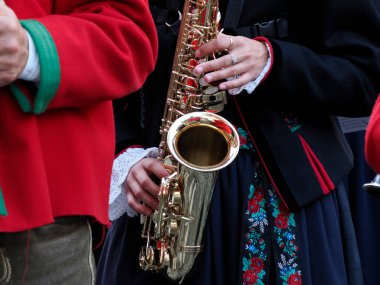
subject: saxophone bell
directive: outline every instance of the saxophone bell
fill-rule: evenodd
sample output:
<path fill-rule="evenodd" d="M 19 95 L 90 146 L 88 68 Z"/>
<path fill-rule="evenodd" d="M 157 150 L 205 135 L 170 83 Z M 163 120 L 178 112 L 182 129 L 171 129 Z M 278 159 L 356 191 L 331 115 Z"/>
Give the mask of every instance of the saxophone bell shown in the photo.
<path fill-rule="evenodd" d="M 198 171 L 206 171 L 210 172 L 219 170 L 225 167 L 233 161 L 237 154 L 239 149 L 239 140 L 237 132 L 233 126 L 224 118 L 216 114 L 208 112 L 192 112 L 178 118 L 172 125 L 168 131 L 167 140 L 168 147 L 171 153 L 179 163 L 190 169 Z"/>

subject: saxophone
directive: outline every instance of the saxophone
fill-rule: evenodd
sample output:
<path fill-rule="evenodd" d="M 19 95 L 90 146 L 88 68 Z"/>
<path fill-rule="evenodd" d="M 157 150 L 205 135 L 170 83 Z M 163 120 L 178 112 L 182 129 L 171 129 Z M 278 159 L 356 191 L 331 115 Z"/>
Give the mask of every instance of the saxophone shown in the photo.
<path fill-rule="evenodd" d="M 202 249 L 202 237 L 218 171 L 233 161 L 239 151 L 239 138 L 235 129 L 226 119 L 214 113 L 222 111 L 226 102 L 226 93 L 215 86 L 206 84 L 202 76 L 196 77 L 192 74 L 192 69 L 199 63 L 195 57 L 195 50 L 204 43 L 216 37 L 219 30 L 219 13 L 217 0 L 185 0 L 181 24 L 179 32 L 164 114 L 160 130 L 161 138 L 159 149 L 159 159 L 169 171 L 170 175 L 162 180 L 160 186 L 158 210 L 149 216 L 141 215 L 141 223 L 143 224 L 142 237 L 146 243 L 140 250 L 140 265 L 142 269 L 158 271 L 173 280 L 182 280 L 191 269 L 197 255 Z M 213 59 L 218 55 L 214 54 L 205 60 Z"/>

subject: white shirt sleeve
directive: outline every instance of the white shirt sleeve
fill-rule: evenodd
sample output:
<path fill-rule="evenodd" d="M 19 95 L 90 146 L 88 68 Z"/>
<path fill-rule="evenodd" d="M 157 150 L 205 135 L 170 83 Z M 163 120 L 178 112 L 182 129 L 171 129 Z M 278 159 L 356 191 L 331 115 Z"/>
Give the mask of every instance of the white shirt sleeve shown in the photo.
<path fill-rule="evenodd" d="M 114 221 L 125 213 L 131 217 L 137 216 L 137 214 L 134 210 L 129 207 L 124 185 L 126 179 L 131 167 L 135 165 L 137 162 L 146 157 L 158 157 L 158 148 L 150 148 L 146 149 L 140 148 L 128 148 L 125 152 L 121 154 L 114 160 L 113 164 L 111 180 L 110 188 L 109 205 L 109 220 Z"/>
<path fill-rule="evenodd" d="M 22 72 L 19 76 L 19 79 L 21 79 L 38 83 L 40 79 L 40 68 L 39 59 L 34 42 L 28 31 L 24 30 L 26 33 L 28 40 L 28 46 L 29 54 L 27 62 Z"/>
<path fill-rule="evenodd" d="M 269 56 L 266 64 L 259 75 L 255 80 L 251 81 L 240 87 L 231 89 L 229 90 L 228 91 L 230 95 L 236 95 L 240 93 L 244 90 L 246 90 L 249 95 L 253 92 L 263 79 L 269 70 L 271 65 L 270 50 L 270 49 L 267 43 L 264 44 L 266 45 L 269 55 Z M 239 75 L 235 75 L 237 76 L 227 78 L 227 80 L 231 80 L 239 77 Z"/>

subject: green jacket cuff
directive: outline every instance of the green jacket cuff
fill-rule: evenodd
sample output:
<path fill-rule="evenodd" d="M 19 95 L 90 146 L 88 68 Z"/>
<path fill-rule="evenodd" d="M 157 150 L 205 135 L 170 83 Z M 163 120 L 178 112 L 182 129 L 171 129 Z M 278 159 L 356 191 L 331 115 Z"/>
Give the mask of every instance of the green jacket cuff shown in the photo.
<path fill-rule="evenodd" d="M 1 188 L 0 187 L 0 216 L 5 216 L 7 215 L 7 211 L 5 205 L 2 192 Z"/>
<path fill-rule="evenodd" d="M 35 20 L 20 20 L 21 24 L 29 33 L 34 41 L 39 59 L 40 67 L 40 80 L 37 92 L 34 99 L 33 106 L 29 100 L 15 84 L 10 85 L 10 89 L 17 100 L 21 108 L 25 112 L 32 112 L 35 114 L 40 114 L 45 111 L 50 103 L 56 95 L 60 81 L 61 76 L 58 53 L 52 37 L 48 30 L 39 22 Z"/>

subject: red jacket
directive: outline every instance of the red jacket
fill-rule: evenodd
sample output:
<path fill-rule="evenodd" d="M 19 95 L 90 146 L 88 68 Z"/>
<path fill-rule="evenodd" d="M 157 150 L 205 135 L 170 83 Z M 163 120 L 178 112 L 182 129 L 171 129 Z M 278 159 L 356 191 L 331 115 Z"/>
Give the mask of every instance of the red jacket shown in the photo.
<path fill-rule="evenodd" d="M 108 223 L 108 198 L 114 149 L 114 127 L 111 100 L 124 96 L 140 88 L 149 73 L 153 70 L 157 53 L 157 41 L 155 29 L 146 0 L 102 1 L 77 0 L 73 1 L 57 0 L 31 0 L 27 1 L 7 0 L 7 5 L 13 9 L 34 40 L 41 65 L 41 79 L 38 90 L 33 84 L 21 81 L 0 90 L 0 183 L 8 215 L 0 218 L 0 232 L 11 232 L 29 229 L 53 222 L 55 217 L 69 215 L 89 215 L 104 224 Z"/>
<path fill-rule="evenodd" d="M 365 153 L 367 161 L 369 164 L 376 172 L 380 174 L 380 97 L 379 95 L 373 109 L 366 132 L 365 139 Z"/>

